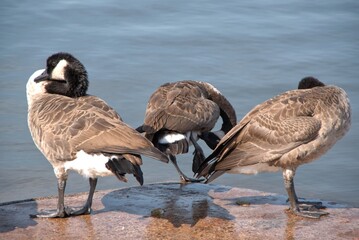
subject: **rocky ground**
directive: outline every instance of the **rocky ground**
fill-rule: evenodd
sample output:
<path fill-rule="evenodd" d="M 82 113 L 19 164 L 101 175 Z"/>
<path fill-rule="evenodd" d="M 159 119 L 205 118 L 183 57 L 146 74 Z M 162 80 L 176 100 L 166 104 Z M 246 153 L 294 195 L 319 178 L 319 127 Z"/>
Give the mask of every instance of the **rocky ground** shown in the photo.
<path fill-rule="evenodd" d="M 42 210 L 55 209 L 57 202 L 57 197 L 44 198 L 0 204 L 0 239 L 134 239 L 179 239 L 183 240 L 204 239 L 309 239 L 359 239 L 359 209 L 345 206 L 331 202 L 323 202 L 328 208 L 322 211 L 326 211 L 330 214 L 317 219 L 308 219 L 296 216 L 287 211 L 288 205 L 286 196 L 246 189 L 215 185 L 195 184 L 182 185 L 177 183 L 161 183 L 135 187 L 116 190 L 99 191 L 95 193 L 92 213 L 88 215 L 61 219 L 33 219 L 28 216 Z M 66 196 L 65 201 L 68 206 L 80 206 L 86 201 L 87 193 L 74 195 Z"/>

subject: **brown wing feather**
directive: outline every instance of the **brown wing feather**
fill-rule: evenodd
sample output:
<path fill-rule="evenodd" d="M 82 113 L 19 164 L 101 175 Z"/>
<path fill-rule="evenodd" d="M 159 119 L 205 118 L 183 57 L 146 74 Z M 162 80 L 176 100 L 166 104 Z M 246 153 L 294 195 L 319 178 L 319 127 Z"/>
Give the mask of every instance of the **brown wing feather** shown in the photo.
<path fill-rule="evenodd" d="M 301 145 L 313 140 L 317 135 L 322 124 L 317 120 L 310 117 L 299 117 L 291 119 L 286 119 L 278 123 L 272 119 L 267 119 L 262 115 L 259 116 L 246 125 L 236 140 L 236 144 L 230 148 L 234 149 L 229 154 L 225 152 L 220 155 L 219 159 L 223 159 L 225 154 L 226 156 L 225 161 L 219 161 L 215 169 L 230 169 L 239 166 L 246 166 L 262 162 L 273 162 L 274 166 L 276 160 L 277 160 L 286 153 Z"/>
<path fill-rule="evenodd" d="M 175 130 L 179 132 L 185 132 L 193 130 L 204 131 L 208 131 L 213 128 L 220 114 L 220 109 L 215 103 L 207 99 L 206 91 L 196 81 L 183 81 L 164 85 L 163 85 L 152 94 L 148 103 L 144 123 L 145 129 L 148 134 L 151 131 L 157 131 L 164 128 L 171 130 Z"/>
<path fill-rule="evenodd" d="M 40 142 L 36 144 L 47 145 L 41 149 L 49 149 L 44 153 L 49 159 L 64 160 L 73 159 L 77 151 L 83 150 L 87 152 L 106 152 L 114 154 L 128 153 L 135 154 L 142 154 L 168 162 L 167 157 L 158 150 L 145 138 L 122 121 L 119 115 L 102 100 L 94 96 L 74 99 L 61 96 L 53 96 L 45 95 L 39 103 L 35 109 L 36 114 L 36 118 L 30 117 L 33 121 L 30 125 L 35 126 L 39 136 Z M 66 155 L 67 151 L 72 154 Z M 41 102 L 46 103 L 41 106 Z M 33 126 L 29 128 L 35 129 Z"/>
<path fill-rule="evenodd" d="M 296 90 L 284 93 L 257 106 L 253 109 L 233 128 L 223 137 L 214 151 L 206 160 L 200 170 L 200 176 L 206 176 L 208 172 L 213 170 L 217 171 L 226 170 L 239 166 L 245 166 L 263 162 L 274 162 L 272 164 L 284 154 L 300 145 L 308 142 L 314 139 L 317 135 L 321 127 L 320 121 L 312 117 L 313 112 L 316 104 L 314 99 L 308 101 L 305 97 L 305 91 L 299 92 Z M 211 169 L 207 164 L 214 164 L 216 169 Z M 215 162 L 210 160 L 215 158 Z"/>

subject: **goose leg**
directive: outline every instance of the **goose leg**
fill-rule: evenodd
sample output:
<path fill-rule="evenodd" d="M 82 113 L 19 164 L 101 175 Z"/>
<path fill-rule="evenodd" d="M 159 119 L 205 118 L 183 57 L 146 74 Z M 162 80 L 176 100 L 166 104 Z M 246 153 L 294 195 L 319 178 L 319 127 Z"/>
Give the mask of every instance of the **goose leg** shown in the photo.
<path fill-rule="evenodd" d="M 193 158 L 192 171 L 195 173 L 198 169 L 202 163 L 205 159 L 205 157 L 202 149 L 195 139 L 194 138 L 192 134 L 190 135 L 190 139 L 195 149 L 195 151 L 193 153 L 194 157 Z"/>
<path fill-rule="evenodd" d="M 293 179 L 296 171 L 287 169 L 283 171 L 284 184 L 288 194 L 290 205 L 290 210 L 295 214 L 299 216 L 311 218 L 319 218 L 324 215 L 326 215 L 329 213 L 325 212 L 319 211 L 319 209 L 313 206 L 309 207 L 307 206 L 303 206 L 299 205 L 303 202 L 299 202 L 297 196 L 295 192 L 294 183 Z"/>
<path fill-rule="evenodd" d="M 181 182 L 186 183 L 188 183 L 199 182 L 203 180 L 194 179 L 187 177 L 180 169 L 177 163 L 176 157 L 174 155 L 170 154 L 169 155 L 171 161 L 174 165 L 178 173 L 179 173 Z"/>
<path fill-rule="evenodd" d="M 66 178 L 58 178 L 58 199 L 57 210 L 54 212 L 46 212 L 38 214 L 32 215 L 30 215 L 30 217 L 35 218 L 63 218 L 69 216 L 69 214 L 68 209 L 65 208 L 64 201 L 64 195 L 66 184 Z"/>
<path fill-rule="evenodd" d="M 89 179 L 90 185 L 90 189 L 89 193 L 88 198 L 85 204 L 81 209 L 77 210 L 76 211 L 68 207 L 65 207 L 64 202 L 64 195 L 66 184 L 66 180 L 62 179 L 58 179 L 58 206 L 56 211 L 54 212 L 45 212 L 40 214 L 34 215 L 30 215 L 30 217 L 35 218 L 62 218 L 72 216 L 76 216 L 80 215 L 89 214 L 91 211 L 92 201 L 95 190 L 97 183 L 97 178 L 91 178 Z"/>
<path fill-rule="evenodd" d="M 74 211 L 72 210 L 70 214 L 72 216 L 76 216 L 80 215 L 89 214 L 91 213 L 91 209 L 93 197 L 97 183 L 97 178 L 89 178 L 89 182 L 90 186 L 89 194 L 86 202 L 84 206 L 80 209 L 76 211 Z"/>

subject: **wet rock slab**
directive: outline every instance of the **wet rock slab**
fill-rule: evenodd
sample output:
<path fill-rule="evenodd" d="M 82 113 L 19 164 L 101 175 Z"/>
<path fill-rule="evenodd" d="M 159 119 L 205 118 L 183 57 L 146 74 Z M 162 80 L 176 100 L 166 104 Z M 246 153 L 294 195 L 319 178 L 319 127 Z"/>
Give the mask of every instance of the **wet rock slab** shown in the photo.
<path fill-rule="evenodd" d="M 28 216 L 42 210 L 54 209 L 57 203 L 57 197 L 46 198 L 9 203 L 0 205 L 0 239 L 71 239 L 75 238 L 88 239 L 179 239 L 183 240 L 192 239 L 337 239 L 359 239 L 359 209 L 346 207 L 335 203 L 323 202 L 328 208 L 324 210 L 331 213 L 318 220 L 301 218 L 293 215 L 287 211 L 286 197 L 279 195 L 252 190 L 215 185 L 193 184 L 182 185 L 177 183 L 162 183 L 109 191 L 99 191 L 95 193 L 92 215 L 88 215 L 62 219 L 33 219 Z M 68 206 L 80 206 L 86 201 L 87 193 L 78 195 L 66 196 L 65 201 Z"/>

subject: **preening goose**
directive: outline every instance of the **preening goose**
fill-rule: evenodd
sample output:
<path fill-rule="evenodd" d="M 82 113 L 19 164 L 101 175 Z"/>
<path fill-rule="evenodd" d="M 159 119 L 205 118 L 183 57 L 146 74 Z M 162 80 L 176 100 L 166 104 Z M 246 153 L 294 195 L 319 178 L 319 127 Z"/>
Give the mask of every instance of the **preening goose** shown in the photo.
<path fill-rule="evenodd" d="M 176 155 L 188 152 L 189 145 L 193 144 L 195 149 L 192 168 L 194 173 L 205 158 L 202 150 L 197 142 L 198 138 L 202 138 L 210 148 L 214 149 L 220 139 L 237 123 L 235 111 L 228 101 L 215 87 L 208 83 L 204 82 L 187 80 L 189 81 L 180 81 L 171 83 L 167 83 L 159 87 L 151 96 L 148 102 L 143 125 L 136 129 L 140 132 L 146 132 L 145 136 L 158 148 L 169 156 L 180 176 L 182 182 L 192 182 L 197 180 L 188 178 L 180 169 L 177 164 Z M 210 132 L 214 127 L 220 115 L 222 119 L 222 125 L 221 130 L 214 132 Z"/>
<path fill-rule="evenodd" d="M 206 182 L 210 182 L 226 172 L 232 173 L 255 174 L 261 172 L 282 170 L 285 185 L 289 198 L 291 211 L 298 215 L 306 217 L 317 218 L 328 213 L 317 210 L 322 204 L 311 204 L 318 208 L 305 208 L 304 202 L 300 202 L 295 192 L 293 179 L 297 168 L 301 165 L 312 161 L 318 158 L 330 149 L 337 141 L 343 137 L 350 128 L 351 120 L 351 110 L 349 100 L 344 90 L 336 86 L 325 85 L 313 77 L 306 77 L 299 84 L 299 90 L 288 91 L 264 102 L 254 108 L 229 132 L 223 137 L 213 152 L 203 163 L 197 172 L 198 178 L 203 176 L 207 178 Z"/>
<path fill-rule="evenodd" d="M 168 158 L 139 133 L 124 123 L 118 114 L 100 98 L 86 94 L 88 86 L 87 72 L 79 60 L 68 53 L 56 53 L 48 58 L 46 69 L 36 71 L 29 79 L 27 85 L 28 117 L 28 125 L 35 144 L 52 165 L 58 181 L 58 204 L 56 212 L 33 215 L 33 217 L 63 217 L 86 214 L 90 213 L 93 195 L 96 187 L 98 177 L 103 176 L 114 175 L 121 181 L 127 181 L 125 173 L 133 174 L 141 185 L 143 184 L 143 175 L 140 167 L 142 160 L 140 155 L 145 155 L 168 163 Z M 90 179 L 90 190 L 86 203 L 80 210 L 74 210 L 64 206 L 64 195 L 66 183 L 69 170 L 73 170 Z"/>

